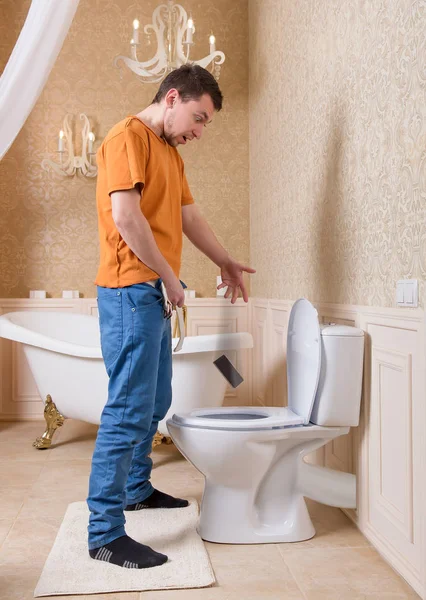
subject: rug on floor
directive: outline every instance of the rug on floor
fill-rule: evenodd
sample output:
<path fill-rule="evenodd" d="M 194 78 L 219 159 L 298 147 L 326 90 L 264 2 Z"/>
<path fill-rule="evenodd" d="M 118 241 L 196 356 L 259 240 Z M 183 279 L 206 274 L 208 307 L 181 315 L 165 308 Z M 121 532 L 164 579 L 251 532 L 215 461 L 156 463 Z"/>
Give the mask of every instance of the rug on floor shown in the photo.
<path fill-rule="evenodd" d="M 206 549 L 196 530 L 198 519 L 198 506 L 196 500 L 191 499 L 189 506 L 185 508 L 169 509 L 154 509 L 126 512 L 126 533 L 138 542 L 148 545 L 157 551 L 166 554 L 169 558 L 168 562 L 158 567 L 146 569 L 129 569 L 91 559 L 87 547 L 87 527 L 89 514 L 86 502 L 76 502 L 69 505 L 34 592 L 35 597 L 58 595 L 71 595 L 100 593 L 176 589 L 208 587 L 216 581 Z"/>

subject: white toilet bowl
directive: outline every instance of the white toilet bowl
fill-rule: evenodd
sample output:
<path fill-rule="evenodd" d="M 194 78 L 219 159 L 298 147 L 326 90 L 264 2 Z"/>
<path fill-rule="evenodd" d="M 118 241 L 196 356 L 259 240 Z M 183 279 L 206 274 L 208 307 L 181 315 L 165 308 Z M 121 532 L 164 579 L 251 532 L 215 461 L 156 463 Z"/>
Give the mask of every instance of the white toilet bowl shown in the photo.
<path fill-rule="evenodd" d="M 317 312 L 306 299 L 295 302 L 290 316 L 287 345 L 287 366 L 289 407 L 239 407 L 203 409 L 175 415 L 167 423 L 171 437 L 181 452 L 205 477 L 205 487 L 200 514 L 199 534 L 207 541 L 227 543 L 271 543 L 303 541 L 316 534 L 305 503 L 304 496 L 334 506 L 352 508 L 356 506 L 356 476 L 308 464 L 303 457 L 336 437 L 348 433 L 350 426 L 358 425 L 362 381 L 363 331 L 354 328 L 338 326 L 320 329 Z"/>

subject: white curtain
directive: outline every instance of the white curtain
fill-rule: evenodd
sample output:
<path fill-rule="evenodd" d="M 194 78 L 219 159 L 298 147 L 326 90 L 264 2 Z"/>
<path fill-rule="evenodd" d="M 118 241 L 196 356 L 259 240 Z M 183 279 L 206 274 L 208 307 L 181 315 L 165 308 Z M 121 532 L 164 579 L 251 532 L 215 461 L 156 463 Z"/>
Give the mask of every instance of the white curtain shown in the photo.
<path fill-rule="evenodd" d="M 80 0 L 33 0 L 23 28 L 0 80 L 0 160 L 8 150 L 22 127 L 35 104 L 46 82 L 67 34 L 78 6 Z"/>

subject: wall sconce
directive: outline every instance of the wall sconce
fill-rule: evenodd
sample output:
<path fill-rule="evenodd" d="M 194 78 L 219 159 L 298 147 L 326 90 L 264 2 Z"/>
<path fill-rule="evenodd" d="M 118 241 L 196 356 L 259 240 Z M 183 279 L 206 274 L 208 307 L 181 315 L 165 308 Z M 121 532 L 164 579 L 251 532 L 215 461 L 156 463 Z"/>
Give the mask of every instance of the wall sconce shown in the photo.
<path fill-rule="evenodd" d="M 74 176 L 79 168 L 83 175 L 92 178 L 97 176 L 97 166 L 91 164 L 91 157 L 97 153 L 93 151 L 93 144 L 95 140 L 95 136 L 90 130 L 90 124 L 86 115 L 82 113 L 80 116 L 84 123 L 82 131 L 82 153 L 80 157 L 75 155 L 70 122 L 72 115 L 67 114 L 63 123 L 63 130 L 59 131 L 58 146 L 58 153 L 61 161 L 57 163 L 49 159 L 44 159 L 41 164 L 43 169 L 47 170 L 52 169 L 59 175 L 64 176 Z"/>

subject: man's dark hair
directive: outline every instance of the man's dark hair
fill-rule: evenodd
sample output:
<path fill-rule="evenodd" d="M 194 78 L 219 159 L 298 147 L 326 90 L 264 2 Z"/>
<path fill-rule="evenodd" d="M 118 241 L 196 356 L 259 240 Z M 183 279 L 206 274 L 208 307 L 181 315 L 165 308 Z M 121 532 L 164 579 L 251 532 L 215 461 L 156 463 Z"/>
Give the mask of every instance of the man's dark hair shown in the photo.
<path fill-rule="evenodd" d="M 166 95 L 169 90 L 174 88 L 178 91 L 183 103 L 192 100 L 199 100 L 204 94 L 208 94 L 211 98 L 216 111 L 220 111 L 222 107 L 223 96 L 216 80 L 207 70 L 198 65 L 192 64 L 185 64 L 169 73 L 162 82 L 152 103 L 159 103 Z"/>

